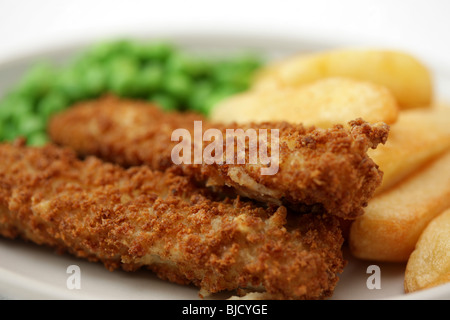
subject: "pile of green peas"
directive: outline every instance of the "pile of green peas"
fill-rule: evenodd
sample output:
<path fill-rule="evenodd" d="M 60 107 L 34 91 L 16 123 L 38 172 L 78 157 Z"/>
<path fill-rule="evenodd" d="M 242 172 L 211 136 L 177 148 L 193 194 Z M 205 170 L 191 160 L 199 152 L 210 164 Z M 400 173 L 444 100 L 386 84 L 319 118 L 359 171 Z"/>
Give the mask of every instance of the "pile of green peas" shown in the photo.
<path fill-rule="evenodd" d="M 167 42 L 141 42 L 133 40 L 117 40 L 96 44 L 84 51 L 64 66 L 56 66 L 48 62 L 39 62 L 33 65 L 22 78 L 0 101 L 0 141 L 10 141 L 20 136 L 26 137 L 28 145 L 44 145 L 48 140 L 46 129 L 48 119 L 54 114 L 67 108 L 75 102 L 95 98 L 108 93 L 127 98 L 143 99 L 154 103 L 164 110 L 195 111 L 208 115 L 212 107 L 219 101 L 231 95 L 248 89 L 255 71 L 263 64 L 259 56 L 247 53 L 221 58 L 208 58 L 187 53 Z"/>

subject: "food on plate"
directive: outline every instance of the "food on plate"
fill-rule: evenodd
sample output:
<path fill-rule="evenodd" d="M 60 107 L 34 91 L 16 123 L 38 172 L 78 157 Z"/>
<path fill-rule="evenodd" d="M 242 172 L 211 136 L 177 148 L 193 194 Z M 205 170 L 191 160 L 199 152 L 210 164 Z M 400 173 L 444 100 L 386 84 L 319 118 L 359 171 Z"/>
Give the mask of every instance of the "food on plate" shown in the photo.
<path fill-rule="evenodd" d="M 204 188 L 200 188 L 187 178 L 170 172 L 151 171 L 146 165 L 127 169 L 90 157 L 79 161 L 71 150 L 49 145 L 42 147 L 28 147 L 18 143 L 0 145 L 0 235 L 11 238 L 20 237 L 42 245 L 47 245 L 89 260 L 102 262 L 110 270 L 121 268 L 131 271 L 142 267 L 152 269 L 159 277 L 181 284 L 194 284 L 200 288 L 202 294 L 239 289 L 264 292 L 264 298 L 277 299 L 323 299 L 332 294 L 344 265 L 341 248 L 343 240 L 336 217 L 318 214 L 291 215 L 285 207 L 263 206 L 236 198 L 219 199 Z"/>
<path fill-rule="evenodd" d="M 250 85 L 254 71 L 263 63 L 256 54 L 243 52 L 219 56 L 210 56 L 191 53 L 166 42 L 156 41 L 117 40 L 98 43 L 88 47 L 65 63 L 57 65 L 48 61 L 37 61 L 6 94 L 0 101 L 0 141 L 11 141 L 20 136 L 26 137 L 29 145 L 43 145 L 48 139 L 46 132 L 46 123 L 50 116 L 67 108 L 76 102 L 94 98 L 107 93 L 112 93 L 119 96 L 152 101 L 165 110 L 193 110 L 206 114 L 216 102 L 228 96 L 247 89 Z"/>
<path fill-rule="evenodd" d="M 353 223 L 350 230 L 349 243 L 352 254 L 358 258 L 382 261 L 407 261 L 421 233 L 430 221 L 445 210 L 450 207 L 450 152 L 447 152 L 392 188 L 371 199 L 363 215 L 357 218 Z"/>
<path fill-rule="evenodd" d="M 450 208 L 432 220 L 424 230 L 419 239 L 414 250 L 409 258 L 406 269 L 405 276 L 405 292 L 412 292 L 421 290 L 450 282 Z"/>
<path fill-rule="evenodd" d="M 389 131 L 388 125 L 381 123 L 371 125 L 360 119 L 350 122 L 350 129 L 339 125 L 326 130 L 279 122 L 239 125 L 219 125 L 202 120 L 200 128 L 196 127 L 194 120 L 199 120 L 198 116 L 179 113 L 165 113 L 145 102 L 121 99 L 114 97 L 107 97 L 78 104 L 52 118 L 49 125 L 49 134 L 54 142 L 72 148 L 81 155 L 92 155 L 127 166 L 146 164 L 157 171 L 176 166 L 185 175 L 191 176 L 207 186 L 221 190 L 230 187 L 241 195 L 265 202 L 293 206 L 298 210 L 313 206 L 337 216 L 352 219 L 363 213 L 363 208 L 381 182 L 382 175 L 377 166 L 367 155 L 367 150 L 385 142 Z M 186 131 L 189 137 L 183 137 L 183 143 L 187 142 L 187 150 L 190 154 L 188 160 L 175 165 L 172 152 L 182 141 L 171 141 L 172 133 L 179 128 Z M 195 151 L 198 146 L 200 156 L 211 146 L 215 145 L 222 164 L 215 162 L 208 164 L 201 159 L 195 164 Z M 265 162 L 259 156 L 253 164 L 249 154 L 264 137 L 265 130 L 266 151 L 270 161 Z M 227 145 L 235 152 L 235 139 L 226 132 L 233 129 L 241 129 L 243 134 L 242 149 L 236 147 L 236 151 L 229 160 Z M 214 143 L 203 143 L 202 136 L 210 129 L 218 130 L 223 140 L 214 139 Z M 246 158 L 243 164 L 237 163 L 239 149 L 243 151 Z M 263 170 L 272 170 L 272 174 L 263 174 Z M 255 143 L 249 142 L 254 131 Z M 264 148 L 260 142 L 259 151 Z M 277 133 L 279 139 L 273 139 Z M 244 133 L 249 135 L 246 140 Z"/>
<path fill-rule="evenodd" d="M 439 109 L 431 108 L 425 108 L 402 111 L 397 122 L 390 126 L 389 140 L 385 144 L 375 149 L 368 151 L 369 156 L 379 165 L 380 169 L 383 173 L 383 179 L 382 184 L 376 191 L 378 194 L 386 190 L 416 171 L 420 166 L 442 154 L 447 150 L 450 150 L 450 108 L 443 108 Z"/>
<path fill-rule="evenodd" d="M 342 76 L 375 83 L 387 87 L 393 94 L 397 100 L 400 107 L 404 109 L 429 106 L 433 99 L 433 88 L 432 77 L 429 70 L 418 59 L 404 52 L 388 50 L 362 49 L 339 49 L 322 52 L 308 53 L 296 55 L 281 61 L 275 62 L 260 70 L 252 87 L 256 89 L 265 89 L 273 87 L 300 86 L 327 77 Z"/>
<path fill-rule="evenodd" d="M 346 262 L 343 258 L 342 246 L 345 238 L 354 257 L 376 261 L 408 261 L 405 276 L 405 292 L 412 292 L 450 281 L 448 253 L 450 213 L 450 110 L 434 100 L 432 79 L 428 68 L 411 55 L 399 51 L 346 49 L 298 55 L 263 67 L 260 59 L 253 55 L 208 58 L 183 51 L 167 43 L 123 40 L 101 43 L 89 48 L 67 64 L 58 66 L 48 63 L 36 64 L 0 101 L 0 141 L 12 141 L 20 135 L 28 139 L 0 145 L 0 235 L 11 238 L 20 237 L 88 260 L 101 262 L 110 270 L 120 268 L 129 271 L 147 267 L 163 279 L 182 284 L 193 284 L 199 288 L 201 297 L 222 291 L 249 299 L 323 299 L 331 296 Z M 44 145 L 49 137 L 56 143 L 37 148 L 24 145 Z"/>
<path fill-rule="evenodd" d="M 214 106 L 210 114 L 210 119 L 215 122 L 229 123 L 234 122 L 240 123 L 276 121 L 286 121 L 301 124 L 308 126 L 312 125 L 324 128 L 328 128 L 338 124 L 346 124 L 350 121 L 359 117 L 371 123 L 380 122 L 391 124 L 397 120 L 399 110 L 396 100 L 385 87 L 370 83 L 346 78 L 335 77 L 322 79 L 306 84 L 289 86 L 278 88 L 268 88 L 264 90 L 251 90 L 231 96 L 221 101 Z"/>

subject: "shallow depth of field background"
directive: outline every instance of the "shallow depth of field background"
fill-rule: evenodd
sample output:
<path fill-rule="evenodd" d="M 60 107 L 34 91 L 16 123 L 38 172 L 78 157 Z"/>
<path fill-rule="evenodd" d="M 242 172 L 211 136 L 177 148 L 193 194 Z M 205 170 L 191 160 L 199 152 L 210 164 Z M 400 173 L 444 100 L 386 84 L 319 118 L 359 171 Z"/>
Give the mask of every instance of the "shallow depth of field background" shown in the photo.
<path fill-rule="evenodd" d="M 358 44 L 363 43 L 373 45 L 407 50 L 421 57 L 450 66 L 450 42 L 448 41 L 450 0 L 317 0 L 313 1 L 293 0 L 274 1 L 238 0 L 217 1 L 197 0 L 184 1 L 178 0 L 151 1 L 135 0 L 120 1 L 94 0 L 59 1 L 55 0 L 0 0 L 0 62 L 22 53 L 57 43 L 64 44 L 79 40 L 93 40 L 108 36 L 159 33 L 163 31 L 242 33 L 258 34 L 262 37 L 269 35 L 280 35 L 312 38 L 321 41 L 332 41 Z"/>

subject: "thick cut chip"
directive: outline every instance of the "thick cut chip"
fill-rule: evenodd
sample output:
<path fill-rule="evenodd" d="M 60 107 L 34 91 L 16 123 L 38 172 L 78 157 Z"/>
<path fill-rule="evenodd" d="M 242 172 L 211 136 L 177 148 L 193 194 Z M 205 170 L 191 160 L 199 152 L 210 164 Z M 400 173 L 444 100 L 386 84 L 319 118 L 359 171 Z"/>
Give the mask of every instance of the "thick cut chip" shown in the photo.
<path fill-rule="evenodd" d="M 450 150 L 450 108 L 434 109 L 427 108 L 402 111 L 397 122 L 390 127 L 390 133 L 389 138 L 385 145 L 380 146 L 375 150 L 369 150 L 368 153 L 375 163 L 379 165 L 384 174 L 382 184 L 377 190 L 377 194 L 383 192 L 411 174 L 428 161 L 442 154 L 447 150 Z"/>
<path fill-rule="evenodd" d="M 431 221 L 420 237 L 415 249 L 409 258 L 405 274 L 405 292 L 411 292 L 431 287 L 450 282 L 450 210 L 447 210 Z"/>
<path fill-rule="evenodd" d="M 419 236 L 430 221 L 445 210 L 450 207 L 450 152 L 448 152 L 393 188 L 379 195 L 371 200 L 365 210 L 365 214 L 357 218 L 351 226 L 349 241 L 351 252 L 358 258 L 382 261 L 407 261 L 411 253 L 414 249 Z"/>
<path fill-rule="evenodd" d="M 326 78 L 304 86 L 285 87 L 250 91 L 236 95 L 224 100 L 214 107 L 210 116 L 214 122 L 230 123 L 235 122 L 239 123 L 277 121 L 286 121 L 297 124 L 302 124 L 308 126 L 312 125 L 323 128 L 329 128 L 336 124 L 346 124 L 351 120 L 359 117 L 368 122 L 383 122 L 389 124 L 393 123 L 397 120 L 398 112 L 398 106 L 392 94 L 384 87 L 370 83 L 346 78 Z"/>
<path fill-rule="evenodd" d="M 342 76 L 376 83 L 387 87 L 397 99 L 400 107 L 405 109 L 419 107 L 429 106 L 432 101 L 433 92 L 432 77 L 427 67 L 411 55 L 399 51 L 356 49 L 337 50 L 318 53 L 298 55 L 275 63 L 262 70 L 254 83 L 254 88 L 264 88 L 294 86 L 304 85 L 322 78 L 337 76 Z"/>

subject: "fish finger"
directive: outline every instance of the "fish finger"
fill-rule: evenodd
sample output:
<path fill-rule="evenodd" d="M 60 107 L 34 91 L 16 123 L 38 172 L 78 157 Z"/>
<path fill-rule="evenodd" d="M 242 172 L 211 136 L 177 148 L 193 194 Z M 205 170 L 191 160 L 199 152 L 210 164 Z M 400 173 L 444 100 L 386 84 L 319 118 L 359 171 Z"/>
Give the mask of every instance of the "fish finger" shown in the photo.
<path fill-rule="evenodd" d="M 54 143 L 72 148 L 81 156 L 92 155 L 124 166 L 147 165 L 154 170 L 164 170 L 171 167 L 178 167 L 182 174 L 191 177 L 207 186 L 217 190 L 229 188 L 241 195 L 255 200 L 288 206 L 292 209 L 301 211 L 306 206 L 308 211 L 312 207 L 346 219 L 353 219 L 362 214 L 364 208 L 381 182 L 383 173 L 367 154 L 367 150 L 385 142 L 390 127 L 383 123 L 371 124 L 359 119 L 350 122 L 350 130 L 339 124 L 330 129 L 308 128 L 283 122 L 241 125 L 222 125 L 211 123 L 198 115 L 186 113 L 166 113 L 145 102 L 121 99 L 111 96 L 81 103 L 54 117 L 49 124 L 49 133 Z M 172 133 L 178 129 L 185 130 L 192 138 L 196 135 L 195 120 L 201 121 L 202 127 L 201 137 L 210 129 L 217 129 L 225 138 L 222 142 L 215 140 L 211 143 L 219 143 L 222 163 L 191 162 L 174 163 L 173 150 L 182 142 L 172 141 Z M 245 138 L 245 162 L 240 164 L 237 160 L 237 151 L 234 158 L 228 158 L 228 139 L 227 132 L 232 129 L 255 130 L 258 139 L 262 139 L 262 132 L 267 129 L 267 154 L 274 157 L 278 170 L 272 174 L 262 174 L 262 169 L 270 169 L 273 163 L 266 164 L 260 160 L 256 163 L 249 162 L 249 153 L 257 147 Z M 278 148 L 272 146 L 272 132 L 278 133 Z M 194 150 L 199 144 L 192 139 L 189 143 L 190 150 Z M 204 142 L 201 147 L 204 155 L 210 144 Z"/>
<path fill-rule="evenodd" d="M 316 214 L 290 215 L 285 207 L 269 206 L 265 207 L 238 198 L 218 198 L 207 189 L 196 186 L 192 181 L 169 170 L 165 172 L 153 171 L 146 166 L 133 167 L 128 169 L 90 157 L 80 161 L 71 150 L 49 145 L 42 147 L 27 147 L 17 142 L 0 145 L 0 235 L 10 238 L 20 237 L 41 245 L 51 246 L 60 252 L 68 252 L 78 257 L 101 262 L 110 270 L 121 268 L 127 271 L 148 268 L 161 278 L 180 284 L 193 284 L 199 288 L 202 295 L 224 291 L 238 291 L 262 292 L 264 299 L 322 299 L 331 296 L 345 263 L 341 248 L 343 241 L 337 217 Z"/>

